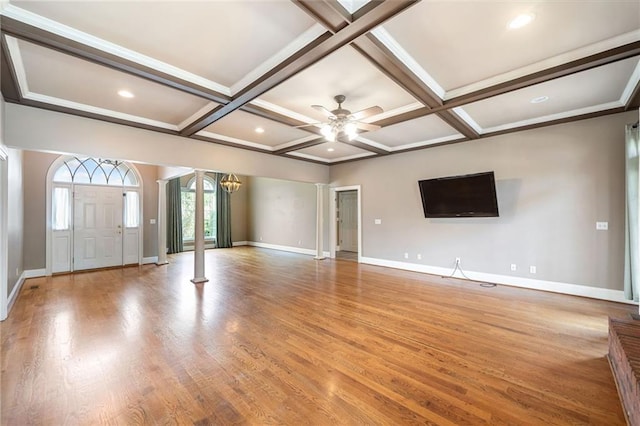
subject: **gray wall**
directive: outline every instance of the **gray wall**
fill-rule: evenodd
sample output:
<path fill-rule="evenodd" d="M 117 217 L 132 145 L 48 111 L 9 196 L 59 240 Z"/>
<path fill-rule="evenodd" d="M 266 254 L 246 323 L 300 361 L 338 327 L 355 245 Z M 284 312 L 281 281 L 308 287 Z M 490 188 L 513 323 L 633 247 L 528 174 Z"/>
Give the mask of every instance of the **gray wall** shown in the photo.
<path fill-rule="evenodd" d="M 25 197 L 24 220 L 24 269 L 28 270 L 35 269 L 44 269 L 46 265 L 46 250 L 45 246 L 46 232 L 46 178 L 49 167 L 60 155 L 31 151 L 23 151 L 24 188 L 29 197 Z M 157 219 L 157 167 L 144 164 L 135 164 L 142 177 L 143 183 L 143 233 L 143 257 L 152 257 L 157 255 L 157 225 L 150 224 L 150 219 Z"/>
<path fill-rule="evenodd" d="M 522 277 L 620 290 L 622 286 L 624 210 L 624 125 L 637 119 L 636 111 L 413 152 L 371 160 L 348 163 L 331 167 L 331 186 L 362 185 L 363 256 L 439 267 L 452 268 L 456 257 L 461 257 L 464 270 Z M 500 218 L 424 219 L 417 181 L 421 179 L 486 171 L 495 170 Z M 609 221 L 609 231 L 595 231 L 595 221 Z M 529 274 L 530 265 L 537 266 L 537 275 Z M 513 262 L 519 267 L 515 273 L 509 269 Z M 382 224 L 374 225 L 374 219 L 382 219 Z M 403 256 L 405 251 L 411 255 L 407 261 Z"/>
<path fill-rule="evenodd" d="M 252 241 L 284 246 L 315 250 L 316 208 L 316 186 L 312 184 L 265 178 L 248 177 L 247 190 L 247 240 Z M 328 233 L 324 232 L 325 250 L 327 246 Z M 325 206 L 328 206 L 328 202 L 325 195 Z M 325 230 L 329 227 L 325 224 Z M 328 219 L 324 222 L 328 224 Z"/>
<path fill-rule="evenodd" d="M 22 152 L 18 150 L 8 149 L 7 167 L 8 175 L 8 189 L 7 193 L 8 197 L 7 231 L 8 243 L 8 251 L 7 296 L 9 296 L 13 290 L 24 270 L 23 253 L 23 232 L 24 224 L 23 220 L 24 200 L 22 157 Z"/>

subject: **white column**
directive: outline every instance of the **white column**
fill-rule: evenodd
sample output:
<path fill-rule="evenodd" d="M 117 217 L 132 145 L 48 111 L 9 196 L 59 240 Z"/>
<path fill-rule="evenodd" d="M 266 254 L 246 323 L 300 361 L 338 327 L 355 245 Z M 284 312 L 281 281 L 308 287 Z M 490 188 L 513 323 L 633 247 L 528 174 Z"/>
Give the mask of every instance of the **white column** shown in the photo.
<path fill-rule="evenodd" d="M 195 173 L 196 183 L 195 206 L 195 228 L 194 259 L 194 277 L 191 281 L 194 283 L 200 283 L 208 281 L 205 275 L 204 252 L 205 243 L 204 238 L 204 170 L 196 170 Z"/>
<path fill-rule="evenodd" d="M 157 228 L 158 236 L 157 240 L 158 244 L 158 258 L 156 264 L 159 265 L 163 265 L 168 263 L 167 256 L 167 217 L 166 194 L 167 180 L 157 180 L 158 186 L 158 207 Z"/>
<path fill-rule="evenodd" d="M 317 193 L 317 198 L 316 205 L 317 209 L 316 220 L 316 254 L 315 259 L 320 260 L 324 259 L 323 243 L 323 239 L 324 209 L 323 205 L 324 197 L 324 184 L 316 183 Z"/>

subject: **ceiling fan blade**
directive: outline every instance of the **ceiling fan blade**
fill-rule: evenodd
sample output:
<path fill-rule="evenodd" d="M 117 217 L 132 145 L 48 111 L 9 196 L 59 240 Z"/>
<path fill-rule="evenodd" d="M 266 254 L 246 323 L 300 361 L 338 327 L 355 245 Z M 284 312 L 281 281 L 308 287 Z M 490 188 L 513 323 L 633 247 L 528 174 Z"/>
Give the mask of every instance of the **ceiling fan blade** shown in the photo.
<path fill-rule="evenodd" d="M 373 131 L 377 130 L 381 128 L 381 126 L 367 123 L 359 122 L 355 122 L 356 126 L 360 129 L 368 131 Z"/>
<path fill-rule="evenodd" d="M 355 121 L 363 119 L 367 117 L 382 113 L 383 111 L 382 107 L 377 106 L 374 106 L 355 112 L 350 115 L 350 118 Z"/>
<path fill-rule="evenodd" d="M 327 109 L 323 106 L 319 105 L 312 105 L 312 107 L 322 113 L 329 118 L 335 117 L 334 116 L 334 115 L 331 111 Z"/>
<path fill-rule="evenodd" d="M 316 123 L 309 123 L 296 126 L 293 126 L 293 128 L 301 128 L 315 126 L 323 123 L 318 122 Z"/>

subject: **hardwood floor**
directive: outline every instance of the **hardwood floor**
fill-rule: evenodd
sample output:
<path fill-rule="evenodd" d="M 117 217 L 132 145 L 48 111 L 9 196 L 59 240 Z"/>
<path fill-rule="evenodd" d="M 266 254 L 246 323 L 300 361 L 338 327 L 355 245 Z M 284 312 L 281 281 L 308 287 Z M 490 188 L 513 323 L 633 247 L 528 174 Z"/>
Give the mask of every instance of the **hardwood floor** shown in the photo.
<path fill-rule="evenodd" d="M 2 425 L 58 424 L 349 424 L 526 425 L 573 424 L 622 425 L 625 421 L 607 359 L 607 316 L 622 317 L 638 309 L 634 306 L 508 287 L 483 288 L 474 283 L 336 260 L 315 261 L 311 257 L 256 248 L 240 247 L 206 251 L 206 275 L 210 281 L 200 285 L 191 284 L 193 252 L 172 255 L 169 265 L 138 267 L 27 280 L 9 318 L 0 325 L 2 335 L 1 418 Z"/>

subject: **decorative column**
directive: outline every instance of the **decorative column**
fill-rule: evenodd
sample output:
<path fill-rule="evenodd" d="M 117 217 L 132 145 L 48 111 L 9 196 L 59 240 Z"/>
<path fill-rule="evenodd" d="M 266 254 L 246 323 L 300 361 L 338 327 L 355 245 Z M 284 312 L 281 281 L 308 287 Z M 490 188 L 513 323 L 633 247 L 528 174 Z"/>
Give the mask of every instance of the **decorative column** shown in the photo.
<path fill-rule="evenodd" d="M 196 184 L 195 205 L 195 233 L 194 256 L 194 278 L 191 280 L 194 284 L 199 283 L 207 282 L 208 280 L 205 276 L 204 251 L 205 246 L 204 229 L 204 170 L 196 170 L 195 173 Z"/>
<path fill-rule="evenodd" d="M 317 195 L 316 208 L 317 206 L 316 223 L 316 253 L 315 260 L 321 260 L 325 259 L 324 255 L 323 244 L 323 239 L 324 209 L 323 205 L 324 197 L 324 184 L 316 183 Z"/>
<path fill-rule="evenodd" d="M 158 258 L 156 264 L 159 265 L 163 265 L 168 263 L 167 256 L 167 215 L 166 196 L 167 180 L 157 180 L 158 186 L 158 209 L 157 228 L 158 236 L 157 240 L 158 246 Z"/>

